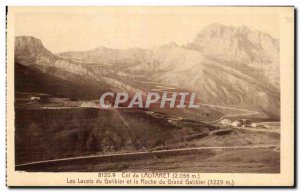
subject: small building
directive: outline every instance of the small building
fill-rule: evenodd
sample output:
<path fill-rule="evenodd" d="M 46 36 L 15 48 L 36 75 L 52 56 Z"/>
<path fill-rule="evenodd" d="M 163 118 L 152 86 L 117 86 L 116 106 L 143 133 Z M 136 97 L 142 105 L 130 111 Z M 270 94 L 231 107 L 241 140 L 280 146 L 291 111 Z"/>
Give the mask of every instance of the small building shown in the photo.
<path fill-rule="evenodd" d="M 267 128 L 263 125 L 258 123 L 251 123 L 251 127 L 254 128 Z"/>
<path fill-rule="evenodd" d="M 251 121 L 248 119 L 240 119 L 239 122 L 246 127 L 249 126 L 251 126 Z"/>
<path fill-rule="evenodd" d="M 251 123 L 250 127 L 254 128 L 258 127 L 258 123 Z"/>
<path fill-rule="evenodd" d="M 41 98 L 36 96 L 35 98 L 34 96 L 29 99 L 32 101 L 40 101 L 41 99 Z"/>
<path fill-rule="evenodd" d="M 240 121 L 236 120 L 237 121 L 234 121 L 231 125 L 235 127 L 240 127 L 242 125 Z"/>
<path fill-rule="evenodd" d="M 50 96 L 47 94 L 41 93 L 37 93 L 39 94 L 32 94 L 29 98 L 30 101 L 39 102 L 47 102 L 49 100 Z"/>
<path fill-rule="evenodd" d="M 251 122 L 251 120 L 247 119 L 237 119 L 239 120 L 235 120 L 231 125 L 235 127 L 255 127 L 258 125 L 256 124 Z"/>
<path fill-rule="evenodd" d="M 228 119 L 223 119 L 219 121 L 219 124 L 226 125 L 231 125 L 232 123 L 232 121 Z"/>

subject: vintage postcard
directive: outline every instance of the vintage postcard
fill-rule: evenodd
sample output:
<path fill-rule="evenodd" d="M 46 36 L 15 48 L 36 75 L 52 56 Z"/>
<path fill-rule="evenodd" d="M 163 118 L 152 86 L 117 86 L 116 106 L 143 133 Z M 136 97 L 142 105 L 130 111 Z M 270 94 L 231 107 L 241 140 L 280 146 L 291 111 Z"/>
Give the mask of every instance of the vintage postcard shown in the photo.
<path fill-rule="evenodd" d="M 184 186 L 294 186 L 294 7 L 7 7 L 7 186 L 161 186 L 165 187 Z"/>

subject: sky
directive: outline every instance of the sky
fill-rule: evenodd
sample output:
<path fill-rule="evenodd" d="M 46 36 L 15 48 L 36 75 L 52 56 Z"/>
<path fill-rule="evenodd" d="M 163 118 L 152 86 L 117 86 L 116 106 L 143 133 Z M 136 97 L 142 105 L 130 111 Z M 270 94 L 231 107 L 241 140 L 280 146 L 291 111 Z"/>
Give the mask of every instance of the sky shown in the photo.
<path fill-rule="evenodd" d="M 277 12 L 269 8 L 265 10 L 239 9 L 193 8 L 154 8 L 84 8 L 47 8 L 24 9 L 20 8 L 15 11 L 14 18 L 14 27 L 15 36 L 28 35 L 38 38 L 43 42 L 44 46 L 52 52 L 57 53 L 67 51 L 79 51 L 90 50 L 100 46 L 112 48 L 131 48 L 136 47 L 147 48 L 151 48 L 163 45 L 171 41 L 175 42 L 180 46 L 192 41 L 196 34 L 201 31 L 204 27 L 212 23 L 219 23 L 232 26 L 240 26 L 244 25 L 253 30 L 259 30 L 268 33 L 277 39 L 279 36 L 279 18 Z"/>

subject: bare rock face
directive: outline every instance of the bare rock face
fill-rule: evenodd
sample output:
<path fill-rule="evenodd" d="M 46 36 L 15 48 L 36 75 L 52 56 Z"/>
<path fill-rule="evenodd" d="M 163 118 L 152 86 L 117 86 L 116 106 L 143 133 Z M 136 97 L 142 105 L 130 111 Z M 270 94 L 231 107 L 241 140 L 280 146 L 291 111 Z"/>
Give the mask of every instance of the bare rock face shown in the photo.
<path fill-rule="evenodd" d="M 238 60 L 249 61 L 248 62 L 261 59 L 263 57 L 271 59 L 275 59 L 278 55 L 279 51 L 279 41 L 268 34 L 258 31 L 253 31 L 248 28 L 244 26 L 238 27 L 234 27 L 226 26 L 219 24 L 211 24 L 204 29 L 196 35 L 195 40 L 186 46 L 189 48 L 194 49 L 205 54 L 210 55 L 220 55 L 227 56 L 227 59 L 234 59 Z"/>
<path fill-rule="evenodd" d="M 215 105 L 228 106 L 247 109 L 257 111 L 263 111 L 273 117 L 278 117 L 280 112 L 279 101 L 279 90 L 275 87 L 271 85 L 266 77 L 260 77 L 265 79 L 265 81 L 260 81 L 250 74 L 245 73 L 234 66 L 225 65 L 221 62 L 215 61 L 206 57 L 199 52 L 178 47 L 158 52 L 159 56 L 154 54 L 153 57 L 160 64 L 158 68 L 160 70 L 153 74 L 152 79 L 170 84 L 178 84 L 180 88 L 195 91 L 201 102 Z"/>
<path fill-rule="evenodd" d="M 230 62 L 234 67 L 239 69 L 243 67 L 247 67 L 249 71 L 254 71 L 259 75 L 261 74 L 268 79 L 268 82 L 279 89 L 279 40 L 274 38 L 268 34 L 258 31 L 253 31 L 244 26 L 240 27 L 231 27 L 218 24 L 211 24 L 199 33 L 198 33 L 193 42 L 188 44 L 186 48 L 196 50 L 209 57 L 214 60 L 222 61 L 227 63 Z"/>
<path fill-rule="evenodd" d="M 44 62 L 48 63 L 56 61 L 55 60 L 55 56 L 43 46 L 41 40 L 31 36 L 19 36 L 15 38 L 15 59 L 18 63 L 20 61 L 24 64 L 28 64 L 28 65 L 42 62 L 44 59 Z"/>

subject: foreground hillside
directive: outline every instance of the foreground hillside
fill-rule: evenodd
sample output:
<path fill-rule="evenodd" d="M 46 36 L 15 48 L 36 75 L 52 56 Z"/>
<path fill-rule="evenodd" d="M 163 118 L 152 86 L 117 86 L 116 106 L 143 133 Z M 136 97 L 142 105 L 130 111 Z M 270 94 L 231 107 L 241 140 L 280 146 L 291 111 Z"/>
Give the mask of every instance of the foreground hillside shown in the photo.
<path fill-rule="evenodd" d="M 133 151 L 150 148 L 157 146 L 162 146 L 168 143 L 175 143 L 183 139 L 177 133 L 176 127 L 170 124 L 166 121 L 162 121 L 138 111 L 112 111 L 95 109 L 79 108 L 72 108 L 68 109 L 39 109 L 16 109 L 16 164 L 28 162 L 68 157 L 77 156 L 87 154 L 121 151 Z"/>

